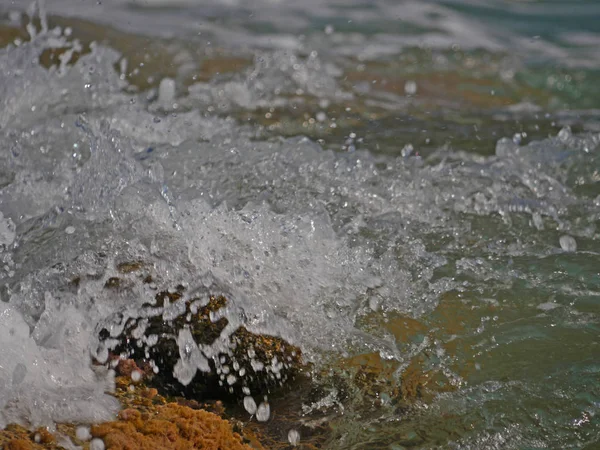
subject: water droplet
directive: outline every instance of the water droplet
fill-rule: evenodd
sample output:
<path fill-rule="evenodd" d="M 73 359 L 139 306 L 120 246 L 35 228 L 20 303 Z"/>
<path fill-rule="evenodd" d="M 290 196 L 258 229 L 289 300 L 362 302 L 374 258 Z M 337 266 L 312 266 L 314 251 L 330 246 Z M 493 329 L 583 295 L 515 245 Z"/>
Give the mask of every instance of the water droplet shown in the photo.
<path fill-rule="evenodd" d="M 414 81 L 410 80 L 405 83 L 404 90 L 407 96 L 408 95 L 415 95 L 417 92 L 417 83 Z"/>
<path fill-rule="evenodd" d="M 262 402 L 258 407 L 256 411 L 256 417 L 259 422 L 265 422 L 269 419 L 270 415 L 270 407 L 269 403 L 265 402 Z"/>
<path fill-rule="evenodd" d="M 94 438 L 90 443 L 90 447 L 89 445 L 90 450 L 105 450 L 105 445 L 102 439 L 96 438 Z"/>
<path fill-rule="evenodd" d="M 577 245 L 576 240 L 572 237 L 568 235 L 564 235 L 560 237 L 559 242 L 562 249 L 566 252 L 575 252 L 577 249 Z"/>
<path fill-rule="evenodd" d="M 243 401 L 244 407 L 247 412 L 252 415 L 256 413 L 257 411 L 257 406 L 255 400 L 250 396 L 246 396 Z"/>
<path fill-rule="evenodd" d="M 408 157 L 413 153 L 414 149 L 414 147 L 409 143 L 403 147 L 401 151 L 401 155 L 406 158 L 407 157 Z"/>
<path fill-rule="evenodd" d="M 291 445 L 295 446 L 299 443 L 300 439 L 300 435 L 298 431 L 294 429 L 291 429 L 288 433 L 288 440 Z"/>
<path fill-rule="evenodd" d="M 378 311 L 379 309 L 379 299 L 375 297 L 370 297 L 369 302 L 369 306 L 372 311 Z"/>
<path fill-rule="evenodd" d="M 558 138 L 562 141 L 565 142 L 571 138 L 572 136 L 572 132 L 570 127 L 569 126 L 565 126 L 560 130 L 558 134 Z"/>
<path fill-rule="evenodd" d="M 532 221 L 534 226 L 539 230 L 543 230 L 544 228 L 543 219 L 540 213 L 536 212 L 535 211 L 532 215 Z"/>
<path fill-rule="evenodd" d="M 502 138 L 497 142 L 495 152 L 497 157 L 506 157 L 511 154 L 515 152 L 518 147 L 514 142 L 514 141 L 508 138 Z"/>
<path fill-rule="evenodd" d="M 522 141 L 522 137 L 523 137 L 521 133 L 515 133 L 512 139 L 515 145 L 520 145 Z"/>
<path fill-rule="evenodd" d="M 160 104 L 165 106 L 169 104 L 172 104 L 175 97 L 176 88 L 174 80 L 169 78 L 163 78 L 160 83 L 158 93 L 158 101 Z"/>

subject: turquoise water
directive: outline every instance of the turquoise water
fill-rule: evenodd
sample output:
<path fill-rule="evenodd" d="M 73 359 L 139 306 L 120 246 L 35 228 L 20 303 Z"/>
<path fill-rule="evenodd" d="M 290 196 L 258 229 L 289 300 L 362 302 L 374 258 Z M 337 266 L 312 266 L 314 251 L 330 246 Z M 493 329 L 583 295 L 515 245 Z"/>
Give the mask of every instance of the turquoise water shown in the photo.
<path fill-rule="evenodd" d="M 117 296 L 103 288 L 122 261 L 146 261 L 159 289 L 183 284 L 193 291 L 225 294 L 233 303 L 226 317 L 257 332 L 275 333 L 302 347 L 315 366 L 313 381 L 321 390 L 272 405 L 274 422 L 279 411 L 302 436 L 312 436 L 322 423 L 328 424 L 319 445 L 333 449 L 594 449 L 600 447 L 600 95 L 600 4 L 595 1 L 249 1 L 81 1 L 58 0 L 39 3 L 32 22 L 15 4 L 0 4 L 0 260 L 1 325 L 0 344 L 15 351 L 0 357 L 0 425 L 13 421 L 37 424 L 110 418 L 115 406 L 102 394 L 105 380 L 85 368 L 100 354 L 95 331 L 126 312 L 134 317 L 150 289 L 133 276 Z"/>

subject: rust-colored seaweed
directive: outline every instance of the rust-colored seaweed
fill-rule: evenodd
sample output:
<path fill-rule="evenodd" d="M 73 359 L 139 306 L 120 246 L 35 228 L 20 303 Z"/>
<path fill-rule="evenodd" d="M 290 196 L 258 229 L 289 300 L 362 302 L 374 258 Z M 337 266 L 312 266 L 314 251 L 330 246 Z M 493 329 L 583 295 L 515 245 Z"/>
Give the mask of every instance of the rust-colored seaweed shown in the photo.
<path fill-rule="evenodd" d="M 194 410 L 188 407 L 171 403 L 166 405 L 157 407 L 154 413 L 143 413 L 135 409 L 126 409 L 120 412 L 118 420 L 93 426 L 91 430 L 92 436 L 102 439 L 107 449 L 118 450 L 158 450 L 167 449 L 180 450 L 195 449 L 218 450 L 245 450 L 250 448 L 242 442 L 241 436 L 233 431 L 230 423 L 214 414 L 203 410 Z"/>

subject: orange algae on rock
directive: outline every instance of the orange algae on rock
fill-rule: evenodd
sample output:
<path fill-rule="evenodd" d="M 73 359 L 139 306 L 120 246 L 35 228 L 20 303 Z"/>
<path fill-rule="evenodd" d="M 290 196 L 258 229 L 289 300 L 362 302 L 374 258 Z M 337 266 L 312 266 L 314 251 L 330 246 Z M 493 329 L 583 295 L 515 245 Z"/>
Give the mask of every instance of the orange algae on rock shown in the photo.
<path fill-rule="evenodd" d="M 234 432 L 232 424 L 214 413 L 201 409 L 195 409 L 175 403 L 170 403 L 153 388 L 148 388 L 141 382 L 134 386 L 130 377 L 121 376 L 116 379 L 115 397 L 119 399 L 123 407 L 115 421 L 102 423 L 91 427 L 91 436 L 103 439 L 106 449 L 141 450 L 151 449 L 178 450 L 194 449 L 215 450 L 248 450 L 252 448 L 263 448 L 258 446 L 247 447 L 239 434 Z M 10 424 L 4 430 L 0 430 L 0 450 L 51 450 L 63 448 L 56 440 L 54 435 L 43 427 L 33 431 L 20 425 Z M 57 436 L 61 436 L 84 449 L 89 449 L 89 442 L 79 440 L 76 435 L 77 424 L 57 424 Z"/>
<path fill-rule="evenodd" d="M 212 413 L 202 410 L 197 410 L 171 403 L 157 408 L 155 414 L 147 413 L 143 414 L 139 411 L 132 409 L 123 410 L 119 416 L 119 420 L 96 425 L 91 428 L 91 435 L 103 440 L 107 449 L 122 450 L 184 450 L 191 449 L 218 450 L 249 450 L 250 448 L 242 442 L 241 436 L 233 432 L 231 424 L 227 421 Z"/>
<path fill-rule="evenodd" d="M 30 450 L 34 449 L 34 447 L 30 441 L 25 439 L 13 439 L 9 441 L 3 446 L 4 450 Z"/>
<path fill-rule="evenodd" d="M 6 428 L 0 431 L 0 448 L 4 450 L 30 450 L 51 449 L 62 448 L 57 446 L 53 435 L 44 428 L 40 428 L 32 432 L 32 431 L 22 426 L 14 424 L 9 424 Z"/>

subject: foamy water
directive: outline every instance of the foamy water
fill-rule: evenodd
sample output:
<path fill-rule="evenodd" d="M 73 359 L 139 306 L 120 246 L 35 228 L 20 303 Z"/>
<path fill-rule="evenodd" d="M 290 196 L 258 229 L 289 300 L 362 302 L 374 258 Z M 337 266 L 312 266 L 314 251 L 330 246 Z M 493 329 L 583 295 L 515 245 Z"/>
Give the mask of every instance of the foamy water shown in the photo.
<path fill-rule="evenodd" d="M 155 20 L 160 24 L 152 33 L 172 32 L 176 24 L 183 36 L 205 26 L 222 46 L 243 40 L 255 55 L 246 69 L 232 77 L 184 85 L 166 78 L 156 90 L 139 92 L 127 81 L 127 56 L 99 42 L 73 61 L 83 48 L 67 29 L 30 25 L 30 39 L 0 49 L 0 134 L 0 299 L 0 427 L 14 421 L 35 426 L 66 422 L 95 422 L 112 418 L 119 405 L 108 395 L 114 375 L 107 367 L 92 365 L 92 359 L 105 360 L 108 349 L 97 337 L 103 326 L 115 336 L 123 329 L 122 317 L 135 317 L 155 292 L 181 285 L 191 294 L 225 294 L 231 301 L 225 313 L 233 327 L 242 324 L 254 332 L 276 334 L 303 348 L 308 358 L 318 361 L 321 354 L 348 356 L 372 351 L 402 367 L 419 354 L 458 389 L 427 404 L 409 425 L 428 437 L 422 446 L 453 445 L 457 448 L 522 448 L 526 446 L 593 444 L 600 398 L 596 386 L 571 379 L 592 380 L 597 371 L 598 289 L 599 135 L 593 132 L 594 116 L 585 124 L 589 132 L 575 133 L 567 126 L 546 137 L 521 146 L 519 136 L 498 139 L 494 151 L 483 157 L 467 149 L 441 146 L 423 155 L 401 142 L 394 155 L 378 152 L 378 135 L 347 136 L 339 143 L 345 151 L 329 151 L 313 138 L 263 133 L 255 123 L 243 123 L 235 113 L 277 107 L 294 110 L 293 95 L 317 99 L 321 110 L 328 104 L 348 104 L 361 96 L 360 88 L 348 89 L 342 78 L 346 55 L 356 55 L 359 61 L 395 54 L 412 45 L 484 47 L 488 52 L 511 52 L 525 38 L 514 32 L 508 42 L 501 33 L 468 21 L 470 16 L 436 4 L 378 2 L 374 8 L 356 3 L 343 20 L 379 20 L 385 13 L 426 29 L 423 33 L 394 34 L 340 31 L 319 26 L 319 34 L 302 38 L 247 31 L 253 21 L 233 30 L 201 22 L 209 15 L 243 14 L 244 8 L 266 12 L 260 19 L 284 30 L 314 27 L 314 16 L 330 22 L 341 14 L 337 6 L 315 1 L 300 8 L 308 18 L 295 16 L 296 7 L 285 2 L 259 2 L 243 6 L 231 1 L 189 6 L 203 19 L 185 20 L 178 9 L 145 9 L 147 2 L 104 1 L 96 6 L 64 1 L 46 2 L 48 12 L 84 16 L 147 33 Z M 465 326 L 451 335 L 435 331 L 414 342 L 403 342 L 384 325 L 394 314 L 428 321 L 452 295 L 470 312 Z M 387 444 L 411 441 L 394 428 L 397 415 L 391 408 L 371 422 L 350 409 L 338 428 L 344 437 L 330 446 L 363 445 L 375 436 Z M 562 353 L 576 347 L 576 361 L 553 359 L 525 376 L 513 357 L 534 341 L 559 346 Z M 579 35 L 579 47 L 572 51 L 542 38 L 534 51 L 579 67 L 589 66 L 595 34 Z M 142 260 L 152 273 L 152 286 L 118 272 L 118 263 Z M 430 437 L 448 411 L 457 418 L 458 437 Z M 59 63 L 48 70 L 38 62 L 43 51 L 66 48 Z M 454 340 L 469 343 L 468 355 L 450 355 L 444 345 Z M 331 38 L 338 60 L 322 56 L 318 36 Z M 115 275 L 127 280 L 126 288 L 115 291 L 104 286 Z M 212 353 L 205 347 L 194 368 L 202 369 Z M 521 401 L 522 414 L 510 417 L 508 405 Z M 478 367 L 468 378 L 460 374 L 459 365 Z M 376 314 L 378 326 L 363 326 L 363 319 Z M 356 423 L 369 424 L 373 430 L 355 434 Z M 524 15 L 535 6 L 511 6 Z M 460 419 L 479 424 L 470 432 Z M 190 373 L 181 371 L 175 375 L 186 381 Z M 314 43 L 315 52 L 301 53 Z"/>

